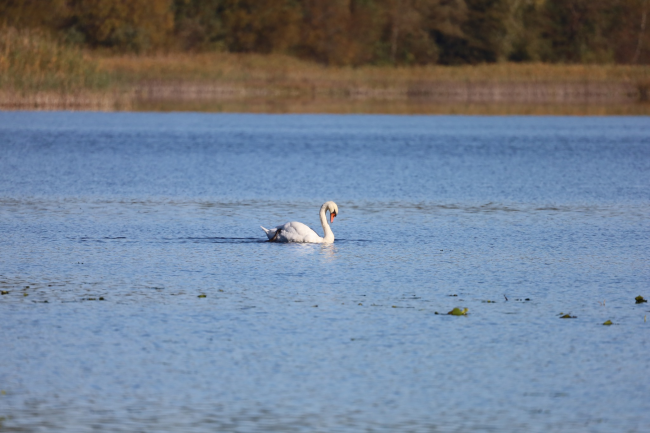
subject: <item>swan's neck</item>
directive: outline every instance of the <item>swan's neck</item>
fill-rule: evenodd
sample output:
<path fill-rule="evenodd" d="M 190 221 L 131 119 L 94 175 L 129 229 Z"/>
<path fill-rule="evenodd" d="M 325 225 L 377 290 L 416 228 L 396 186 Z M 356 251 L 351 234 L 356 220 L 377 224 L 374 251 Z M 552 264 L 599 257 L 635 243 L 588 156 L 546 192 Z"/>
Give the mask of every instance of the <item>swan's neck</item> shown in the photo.
<path fill-rule="evenodd" d="M 327 221 L 326 209 L 326 205 L 322 205 L 320 212 L 320 219 L 323 229 L 324 233 L 323 242 L 329 243 L 333 243 L 335 238 L 333 233 Z"/>

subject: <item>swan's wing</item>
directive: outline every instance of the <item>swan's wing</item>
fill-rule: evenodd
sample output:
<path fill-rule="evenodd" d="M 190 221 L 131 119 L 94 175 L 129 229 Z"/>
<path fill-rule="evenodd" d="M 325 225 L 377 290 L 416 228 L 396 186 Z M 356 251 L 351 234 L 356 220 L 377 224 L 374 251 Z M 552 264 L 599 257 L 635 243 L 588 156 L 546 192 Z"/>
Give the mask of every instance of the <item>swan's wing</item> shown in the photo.
<path fill-rule="evenodd" d="M 282 230 L 278 236 L 278 241 L 286 242 L 321 243 L 322 239 L 317 233 L 305 224 L 298 222 L 290 222 L 276 228 Z"/>
<path fill-rule="evenodd" d="M 259 226 L 263 229 L 267 236 L 270 241 L 275 235 L 277 231 L 277 228 L 271 229 L 267 229 L 262 226 Z"/>

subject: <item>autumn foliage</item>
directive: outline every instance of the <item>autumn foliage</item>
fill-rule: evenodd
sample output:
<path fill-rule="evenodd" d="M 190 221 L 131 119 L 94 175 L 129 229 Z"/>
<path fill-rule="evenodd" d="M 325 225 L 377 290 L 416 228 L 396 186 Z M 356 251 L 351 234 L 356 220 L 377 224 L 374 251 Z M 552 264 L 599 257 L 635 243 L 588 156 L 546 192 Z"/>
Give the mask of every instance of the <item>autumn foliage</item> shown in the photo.
<path fill-rule="evenodd" d="M 650 0 L 3 0 L 0 4 L 0 25 L 43 29 L 72 44 L 119 52 L 175 51 L 253 53 L 282 53 L 331 65 L 380 65 L 471 64 L 502 61 L 535 61 L 565 63 L 605 63 L 646 64 L 650 62 L 650 52 L 646 33 Z"/>

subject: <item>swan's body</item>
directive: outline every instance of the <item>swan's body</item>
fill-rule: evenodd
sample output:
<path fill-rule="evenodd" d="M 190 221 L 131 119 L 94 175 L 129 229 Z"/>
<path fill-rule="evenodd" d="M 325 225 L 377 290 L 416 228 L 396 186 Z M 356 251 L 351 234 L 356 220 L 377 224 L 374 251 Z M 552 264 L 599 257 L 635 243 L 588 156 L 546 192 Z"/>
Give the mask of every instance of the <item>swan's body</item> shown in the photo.
<path fill-rule="evenodd" d="M 326 212 L 330 211 L 330 222 L 333 222 L 334 218 L 338 213 L 338 207 L 334 202 L 328 201 L 321 206 L 320 213 L 320 219 L 324 233 L 324 237 L 320 237 L 317 233 L 305 224 L 298 222 L 289 222 L 283 225 L 278 226 L 272 229 L 268 229 L 261 227 L 267 235 L 269 241 L 276 242 L 316 243 L 333 243 L 335 238 L 333 233 L 327 221 Z"/>

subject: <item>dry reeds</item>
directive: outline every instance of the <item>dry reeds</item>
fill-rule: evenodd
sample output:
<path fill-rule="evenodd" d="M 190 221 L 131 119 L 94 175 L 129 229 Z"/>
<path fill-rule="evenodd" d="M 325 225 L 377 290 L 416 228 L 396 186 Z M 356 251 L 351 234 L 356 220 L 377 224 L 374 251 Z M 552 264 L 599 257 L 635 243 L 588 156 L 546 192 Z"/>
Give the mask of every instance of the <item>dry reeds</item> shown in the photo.
<path fill-rule="evenodd" d="M 29 29 L 19 30 L 9 27 L 1 27 L 0 32 L 0 84 L 1 88 L 22 92 L 52 91 L 68 93 L 83 90 L 99 90 L 107 88 L 111 82 L 107 73 L 99 70 L 97 62 L 89 58 L 80 50 L 76 48 L 57 43 L 50 38 L 42 31 Z"/>
<path fill-rule="evenodd" d="M 400 67 L 384 66 L 330 67 L 284 55 L 275 55 L 218 53 L 183 53 L 143 56 L 128 55 L 122 56 L 96 57 L 103 70 L 114 72 L 128 81 L 141 80 L 227 81 L 231 82 L 254 81 L 276 82 L 280 81 L 347 82 L 392 85 L 417 81 L 490 82 L 501 83 L 524 82 L 552 82 L 570 83 L 650 80 L 650 67 L 630 65 L 573 65 L 530 63 L 505 63 L 453 66 L 443 66 L 439 65 Z"/>
<path fill-rule="evenodd" d="M 90 58 L 77 48 L 58 43 L 51 39 L 44 31 L 25 29 L 19 30 L 9 27 L 0 27 L 0 107 L 12 109 L 86 109 L 101 110 L 114 109 L 115 102 L 112 96 L 110 74 L 99 69 L 97 62 Z"/>
<path fill-rule="evenodd" d="M 649 114 L 650 106 L 647 102 L 650 86 L 650 69 L 646 66 L 517 64 L 510 63 L 455 67 L 433 66 L 395 67 L 390 66 L 330 67 L 284 55 L 236 54 L 230 53 L 176 53 L 141 56 L 94 53 L 54 41 L 43 32 L 2 27 L 0 31 L 0 109 L 66 109 L 109 110 L 123 109 L 276 112 L 465 113 L 624 114 Z"/>

